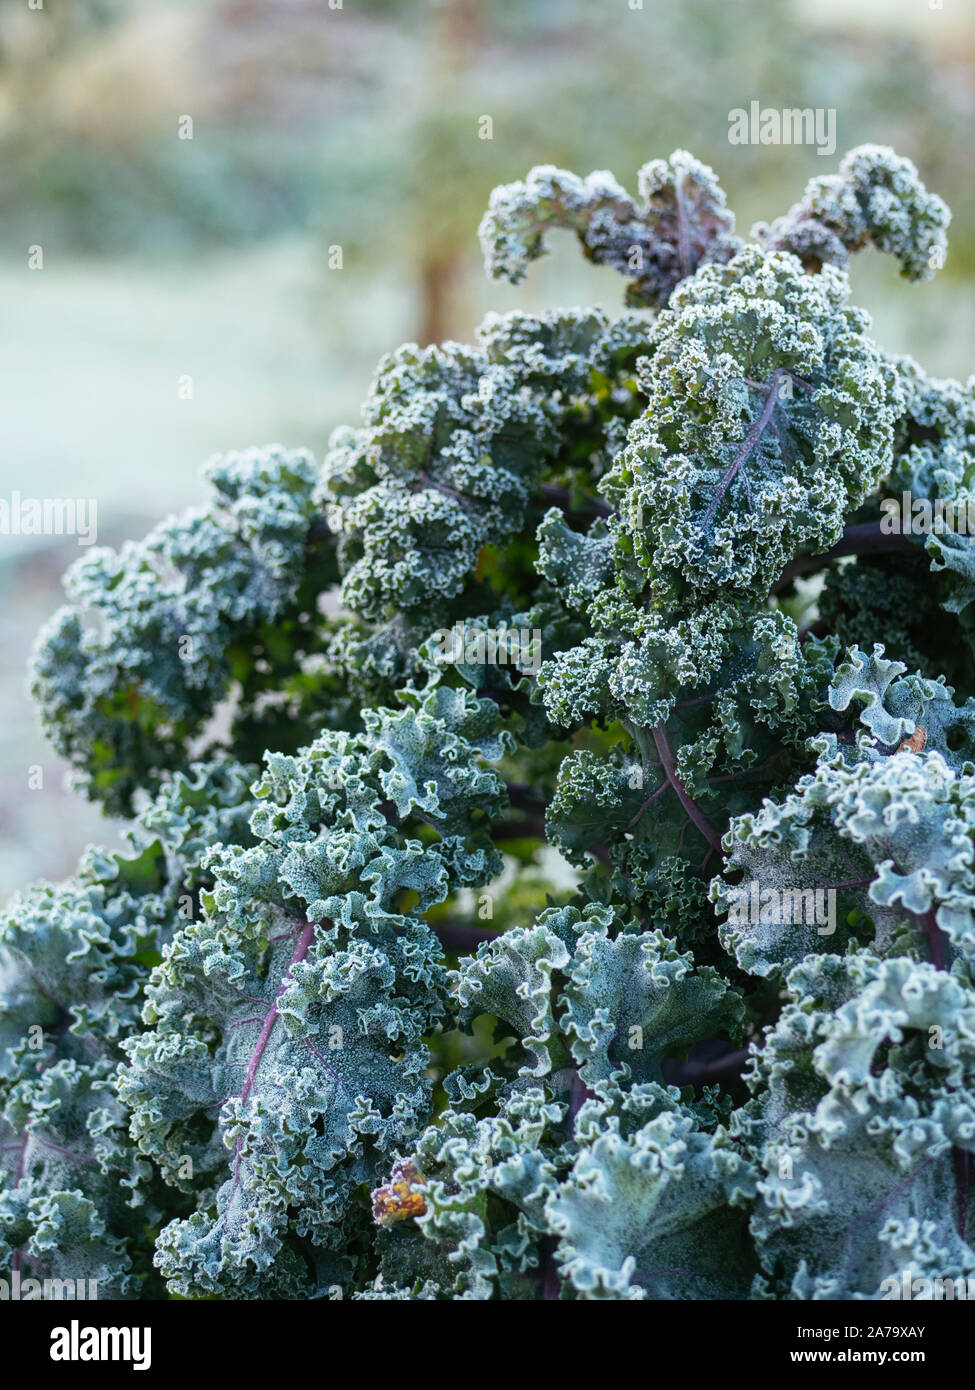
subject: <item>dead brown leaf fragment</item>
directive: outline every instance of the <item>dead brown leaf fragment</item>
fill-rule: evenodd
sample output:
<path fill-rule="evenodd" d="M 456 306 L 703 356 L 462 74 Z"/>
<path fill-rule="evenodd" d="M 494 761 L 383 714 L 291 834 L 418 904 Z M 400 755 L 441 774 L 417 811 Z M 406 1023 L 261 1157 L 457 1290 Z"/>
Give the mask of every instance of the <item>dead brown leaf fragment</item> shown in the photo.
<path fill-rule="evenodd" d="M 390 1176 L 390 1181 L 372 1192 L 374 1222 L 382 1226 L 389 1226 L 400 1221 L 417 1217 L 426 1211 L 426 1203 L 422 1194 L 423 1176 L 411 1161 L 401 1161 L 394 1164 Z"/>

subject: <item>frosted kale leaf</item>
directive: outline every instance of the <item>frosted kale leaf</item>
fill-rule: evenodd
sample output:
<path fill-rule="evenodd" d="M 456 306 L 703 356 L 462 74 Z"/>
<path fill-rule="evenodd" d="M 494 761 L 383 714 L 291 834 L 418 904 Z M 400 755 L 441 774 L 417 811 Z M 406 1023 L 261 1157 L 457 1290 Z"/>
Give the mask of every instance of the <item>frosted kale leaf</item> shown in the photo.
<path fill-rule="evenodd" d="M 382 1265 L 381 1281 L 418 1290 L 426 1278 L 444 1297 L 481 1300 L 495 1297 L 525 1299 L 541 1296 L 546 1261 L 550 1285 L 559 1283 L 551 1262 L 544 1205 L 567 1161 L 563 1152 L 565 1106 L 548 1101 L 542 1088 L 525 1086 L 512 1091 L 497 1107 L 498 1113 L 480 1118 L 466 1109 L 449 1109 L 423 1134 L 410 1161 L 415 1199 L 397 1221 L 395 1214 L 377 1240 Z"/>
<path fill-rule="evenodd" d="M 425 623 L 422 636 L 468 612 L 448 606 L 475 578 L 485 546 L 502 546 L 525 528 L 530 505 L 546 470 L 554 476 L 583 462 L 613 421 L 633 414 L 632 372 L 637 351 L 646 345 L 645 327 L 633 315 L 613 325 L 601 312 L 552 312 L 537 318 L 522 314 L 488 316 L 474 349 L 454 343 L 422 349 L 410 344 L 380 362 L 359 430 L 337 430 L 326 458 L 320 496 L 338 540 L 345 605 L 369 620 L 384 621 L 398 614 L 408 623 Z M 572 446 L 577 435 L 585 441 L 585 455 L 576 461 Z"/>
<path fill-rule="evenodd" d="M 609 1083 L 582 1104 L 567 1135 L 562 1105 L 547 1103 L 538 1087 L 512 1091 L 493 1117 L 453 1109 L 425 1133 L 408 1168 L 413 1176 L 412 1199 L 424 1207 L 380 1235 L 384 1282 L 417 1296 L 475 1297 L 608 1299 L 745 1297 L 755 1270 L 754 1256 L 743 1239 L 756 1176 L 750 1163 L 723 1131 L 704 1131 L 693 1109 L 681 1107 L 678 1091 L 647 1083 L 625 1091 Z"/>
<path fill-rule="evenodd" d="M 726 610 L 721 627 L 713 618 L 703 629 L 691 621 L 666 630 L 646 620 L 638 640 L 626 632 L 587 642 L 542 667 L 539 680 L 552 717 L 567 720 L 571 713 L 620 720 L 624 734 L 606 751 L 583 749 L 564 758 L 547 815 L 548 834 L 573 862 L 584 866 L 589 853 L 603 854 L 623 873 L 637 899 L 652 888 L 665 860 L 676 857 L 699 875 L 720 851 L 720 839 L 730 819 L 809 762 L 803 742 L 817 728 L 831 670 L 829 647 L 799 642 L 794 623 L 782 613 L 763 613 L 746 625 Z"/>
<path fill-rule="evenodd" d="M 835 952 L 866 939 L 881 954 L 913 954 L 945 967 L 956 954 L 970 960 L 975 949 L 973 830 L 975 823 L 975 765 L 967 757 L 973 717 L 971 702 L 960 710 L 952 704 L 948 687 L 916 677 L 901 678 L 902 665 L 885 661 L 879 648 L 869 660 L 853 649 L 850 660 L 839 667 L 829 696 L 835 710 L 857 709 L 863 728 L 853 744 L 839 742 L 833 733 L 815 741 L 819 763 L 783 800 L 766 799 L 758 810 L 735 818 L 726 840 L 726 870 L 739 876 L 742 884 L 715 879 L 711 895 L 728 917 L 721 927 L 722 942 L 751 974 L 768 975 L 821 948 L 824 936 Z"/>
<path fill-rule="evenodd" d="M 624 923 L 610 905 L 588 904 L 582 913 L 575 907 L 546 910 L 532 928 L 511 928 L 495 941 L 483 944 L 451 977 L 462 1026 L 486 1014 L 513 1030 L 525 1054 L 518 1077 L 553 1077 L 553 1085 L 564 1084 L 557 1074 L 574 1065 L 585 1087 L 621 1073 L 642 1080 L 661 1080 L 664 1057 L 679 1057 L 702 1038 L 736 1030 L 742 1015 L 740 1000 L 710 967 L 695 970 L 693 956 L 681 953 L 661 931 L 640 931 L 637 922 Z"/>
<path fill-rule="evenodd" d="M 854 646 L 838 664 L 829 688 L 829 707 L 841 713 L 851 711 L 876 742 L 880 752 L 937 750 L 952 769 L 959 772 L 975 760 L 975 701 L 970 699 L 956 706 L 952 689 L 942 678 L 930 679 L 919 674 L 906 674 L 904 663 L 887 659 L 878 644 L 869 656 Z"/>
<path fill-rule="evenodd" d="M 633 306 L 661 307 L 677 284 L 705 262 L 729 260 L 741 244 L 733 233 L 734 217 L 725 207 L 725 196 L 712 170 L 678 149 L 666 160 L 653 160 L 643 166 L 638 175 L 639 202 L 633 199 L 607 171 L 596 171 L 584 179 L 550 165 L 533 168 L 526 180 L 495 189 L 479 231 L 487 272 L 516 284 L 525 278 L 529 264 L 546 252 L 545 233 L 558 227 L 574 231 L 588 260 L 613 267 L 629 280 L 625 301 Z"/>
<path fill-rule="evenodd" d="M 564 1029 L 581 1078 L 589 1086 L 608 1080 L 623 1068 L 638 1081 L 660 1080 L 663 1058 L 683 1056 L 692 1045 L 706 1037 L 737 1032 L 743 1012 L 741 999 L 713 969 L 704 965 L 695 971 L 693 955 L 680 953 L 671 940 L 658 930 L 638 934 L 631 930 L 611 938 L 605 928 L 585 931 L 579 939 L 564 996 L 566 1011 Z"/>
<path fill-rule="evenodd" d="M 915 446 L 901 456 L 880 500 L 882 530 L 896 526 L 901 533 L 909 530 L 916 547 L 923 546 L 929 558 L 929 570 L 939 578 L 929 586 L 934 598 L 948 614 L 963 615 L 975 597 L 975 440 L 966 440 L 967 448 L 963 450 L 948 441 L 939 447 Z M 972 616 L 967 613 L 961 628 L 971 642 Z"/>
<path fill-rule="evenodd" d="M 975 1145 L 975 1108 L 972 1101 L 975 1060 L 975 996 L 968 975 L 951 976 L 929 964 L 901 958 L 884 961 L 866 953 L 849 957 L 810 956 L 787 976 L 785 1009 L 758 1052 L 749 1083 L 756 1096 L 735 1118 L 733 1129 L 751 1139 L 763 1170 L 752 1228 L 773 1296 L 800 1298 L 880 1298 L 884 1279 L 922 1276 L 965 1277 L 975 1270 L 975 1253 L 963 1234 L 970 1228 L 972 1201 L 962 1177 L 966 1157 Z"/>
<path fill-rule="evenodd" d="M 90 852 L 75 878 L 57 887 L 42 884 L 14 900 L 0 918 L 0 1190 L 0 1262 L 5 1270 L 20 1269 L 23 1279 L 95 1280 L 99 1297 L 138 1297 L 153 1285 L 148 1231 L 173 1204 L 128 1139 L 128 1115 L 110 1085 L 125 1039 L 137 1030 L 147 968 L 176 929 L 185 862 L 157 839 L 129 855 Z"/>
<path fill-rule="evenodd" d="M 681 1111 L 678 1092 L 660 1087 L 663 1059 L 681 1056 L 701 1038 L 739 1029 L 742 1001 L 711 968 L 699 968 L 659 931 L 645 932 L 609 905 L 546 909 L 531 928 L 510 928 L 451 972 L 450 987 L 460 1025 L 471 1032 L 483 1015 L 495 1020 L 498 1040 L 507 1039 L 504 1055 L 485 1067 L 459 1068 L 444 1080 L 450 1106 L 373 1194 L 375 1219 L 383 1229 L 381 1284 L 369 1293 L 434 1284 L 443 1297 L 542 1297 L 563 1296 L 657 1296 L 660 1287 L 714 1289 L 704 1232 L 718 1240 L 742 1230 L 743 1212 L 718 1214 L 730 1198 L 737 1207 L 749 1188 L 748 1167 L 714 1130 L 714 1112 L 705 1105 Z M 654 1269 L 644 1259 L 668 1229 L 677 1269 Z M 660 1144 L 670 1150 L 657 1186 L 648 1187 L 645 1170 L 656 1164 Z M 616 1247 L 626 1230 L 640 1251 L 640 1271 Z M 603 1188 L 619 1187 L 622 1205 L 604 1210 Z M 686 1172 L 677 1158 L 691 1150 L 696 1157 Z M 728 1288 L 740 1274 L 728 1272 Z"/>
<path fill-rule="evenodd" d="M 133 1109 L 133 1132 L 141 1151 L 152 1156 L 169 1182 L 191 1187 L 202 1179 L 212 1193 L 187 1220 L 173 1223 L 160 1234 L 156 1262 L 174 1290 L 188 1294 L 307 1296 L 318 1291 L 321 1256 L 355 1241 L 355 1189 L 374 1174 L 379 1156 L 427 1116 L 429 1086 L 423 1075 L 428 1055 L 419 1038 L 436 1016 L 435 974 L 436 946 L 420 929 L 406 930 L 398 944 L 388 929 L 363 939 L 327 924 L 307 924 L 273 945 L 263 938 L 247 941 L 204 923 L 184 930 L 150 991 L 149 1032 L 133 1042 L 119 1090 Z"/>
<path fill-rule="evenodd" d="M 318 592 L 332 581 L 334 562 L 329 544 L 313 533 L 313 490 L 318 474 L 308 455 L 271 449 L 215 459 L 204 471 L 213 493 L 208 505 L 162 524 L 142 543 L 127 543 L 118 554 L 98 547 L 71 566 L 64 583 L 73 606 L 62 608 L 39 637 L 32 685 L 49 738 L 76 770 L 80 784 L 111 813 L 130 813 L 134 791 L 158 786 L 161 772 L 183 764 L 186 742 L 200 732 L 234 678 L 252 699 L 263 684 L 261 654 L 269 651 L 286 667 L 293 648 L 301 644 Z"/>
<path fill-rule="evenodd" d="M 572 958 L 565 942 L 547 926 L 544 914 L 542 921 L 530 928 L 510 928 L 498 940 L 480 945 L 476 956 L 465 960 L 454 979 L 460 1024 L 464 1025 L 480 1015 L 492 1015 L 515 1031 L 531 1061 L 526 1061 L 521 1071 L 533 1077 L 546 1076 L 570 1060 L 560 1036 L 553 1012 L 559 978 Z"/>
<path fill-rule="evenodd" d="M 855 564 L 834 565 L 827 573 L 825 589 L 816 606 L 823 621 L 844 645 L 857 643 L 866 649 L 879 641 L 891 655 L 933 676 L 943 672 L 954 685 L 969 689 L 970 652 L 975 632 L 971 610 L 971 549 L 975 518 L 970 492 L 975 469 L 975 395 L 971 385 L 928 377 L 912 358 L 891 358 L 906 405 L 895 427 L 893 468 L 848 531 L 852 551 L 862 547 Z"/>
<path fill-rule="evenodd" d="M 798 550 L 826 551 L 841 536 L 845 517 L 864 500 L 891 466 L 894 425 L 902 407 L 895 372 L 866 336 L 865 315 L 846 306 L 849 290 L 845 276 L 829 268 L 820 277 L 805 276 L 794 257 L 746 248 L 727 265 L 705 267 L 680 287 L 655 327 L 653 352 L 641 368 L 640 385 L 649 403 L 601 489 L 620 509 L 621 546 L 646 573 L 651 597 L 661 604 L 697 606 L 719 597 L 761 598 Z"/>
<path fill-rule="evenodd" d="M 481 825 L 504 804 L 496 775 L 478 766 L 478 758 L 499 757 L 509 745 L 492 704 L 443 686 L 421 695 L 404 692 L 404 710 L 368 712 L 367 732 L 356 737 L 328 732 L 297 757 L 269 754 L 249 824 L 254 844 L 216 844 L 204 861 L 214 886 L 200 895 L 204 918 L 180 930 L 152 978 L 143 1018 L 148 1030 L 126 1043 L 130 1063 L 119 1074 L 119 1093 L 132 1111 L 132 1136 L 170 1184 L 188 1190 L 205 1180 L 209 1198 L 186 1220 L 173 1223 L 160 1235 L 156 1259 L 171 1288 L 186 1294 L 309 1296 L 352 1269 L 343 1251 L 369 1219 L 355 1191 L 380 1173 L 383 1157 L 421 1126 L 429 1111 L 428 1052 L 422 1040 L 444 1012 L 441 947 L 421 915 L 459 886 L 484 883 L 500 866 Z"/>
<path fill-rule="evenodd" d="M 926 190 L 910 160 L 898 157 L 888 146 L 862 145 L 845 155 L 838 174 L 811 179 L 802 200 L 769 227 L 762 224 L 755 229 L 766 250 L 789 250 L 798 256 L 808 270 L 819 271 L 825 263 L 845 267 L 849 254 L 870 244 L 897 257 L 903 276 L 913 281 L 929 279 L 944 263 L 947 245 L 946 232 L 951 212 L 940 198 Z"/>
<path fill-rule="evenodd" d="M 914 449 L 924 450 L 929 467 L 937 467 L 939 455 L 944 448 L 950 447 L 960 452 L 970 451 L 975 445 L 975 388 L 971 379 L 965 384 L 955 380 L 930 377 L 910 356 L 891 354 L 889 359 L 897 373 L 905 403 L 905 409 L 898 422 L 895 435 L 895 456 L 910 455 Z"/>
<path fill-rule="evenodd" d="M 159 1208 L 140 1190 L 148 1184 L 152 1169 L 136 1155 L 127 1141 L 124 1113 L 106 1086 L 110 1068 L 61 1060 L 47 1066 L 42 1075 L 5 1089 L 0 1115 L 0 1144 L 2 1151 L 0 1198 L 0 1258 L 6 1271 L 20 1271 L 24 1298 L 30 1295 L 30 1280 L 59 1279 L 80 1297 L 139 1298 L 147 1272 L 146 1226 L 159 1217 Z"/>
<path fill-rule="evenodd" d="M 609 1086 L 581 1109 L 576 1124 L 580 1147 L 568 1176 L 546 1203 L 546 1214 L 558 1237 L 557 1258 L 562 1275 L 577 1295 L 589 1299 L 719 1299 L 747 1297 L 754 1271 L 754 1256 L 743 1237 L 755 1179 L 753 1167 L 722 1130 L 709 1135 L 677 1101 L 677 1091 L 644 1084 L 621 1094 Z"/>

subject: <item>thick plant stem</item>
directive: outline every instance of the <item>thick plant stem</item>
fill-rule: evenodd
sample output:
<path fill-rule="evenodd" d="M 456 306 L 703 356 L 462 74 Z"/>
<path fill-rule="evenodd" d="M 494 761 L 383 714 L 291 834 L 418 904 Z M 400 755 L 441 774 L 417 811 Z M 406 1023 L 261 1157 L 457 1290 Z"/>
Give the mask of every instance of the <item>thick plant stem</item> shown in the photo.
<path fill-rule="evenodd" d="M 585 517 L 586 511 L 578 511 L 571 506 L 570 489 L 553 484 L 543 484 L 539 485 L 538 492 L 545 501 L 561 509 L 571 516 Z M 588 496 L 586 500 L 588 509 L 598 516 L 605 517 L 612 515 L 613 508 L 600 499 Z"/>
<path fill-rule="evenodd" d="M 460 955 L 473 954 L 480 943 L 495 939 L 499 934 L 497 930 L 489 930 L 453 920 L 447 920 L 431 924 L 431 928 L 446 951 Z"/>
<path fill-rule="evenodd" d="M 847 526 L 840 540 L 826 552 L 814 555 L 799 555 L 784 569 L 781 576 L 772 587 L 772 594 L 780 592 L 795 578 L 818 571 L 836 559 L 851 555 L 869 555 L 904 552 L 912 548 L 913 543 L 909 536 L 897 533 L 888 534 L 881 531 L 879 520 Z"/>
<path fill-rule="evenodd" d="M 491 836 L 494 841 L 526 838 L 535 838 L 544 839 L 546 835 L 544 816 L 527 816 L 520 819 L 499 822 L 491 827 Z"/>
<path fill-rule="evenodd" d="M 508 782 L 506 786 L 511 806 L 519 810 L 544 813 L 547 804 L 544 798 L 536 793 L 529 784 L 516 782 Z"/>
<path fill-rule="evenodd" d="M 290 961 L 282 979 L 251 1055 L 240 1096 L 241 1103 L 246 1102 L 252 1086 L 260 1060 L 279 1016 L 279 1000 L 290 982 L 293 966 L 305 958 L 314 936 L 317 923 L 307 923 L 302 930 Z M 242 1141 L 238 1140 L 236 1146 L 236 1160 L 234 1173 L 233 1192 L 238 1188 L 242 1158 Z M 230 1206 L 229 1200 L 223 1216 L 227 1216 Z"/>
<path fill-rule="evenodd" d="M 665 724 L 661 723 L 652 730 L 652 735 L 661 766 L 669 783 L 673 788 L 689 818 L 715 852 L 720 852 L 721 837 L 685 789 L 676 770 L 676 763 L 667 736 Z"/>
<path fill-rule="evenodd" d="M 932 964 L 938 969 L 945 969 L 945 934 L 938 925 L 933 910 L 929 910 L 920 919 L 921 925 L 927 940 Z"/>
<path fill-rule="evenodd" d="M 306 957 L 315 929 L 316 923 L 307 923 L 302 931 L 287 969 L 283 977 L 250 1059 L 240 1099 L 245 1103 L 253 1082 L 259 1062 L 279 1015 L 278 1003 L 291 978 L 292 967 Z"/>
<path fill-rule="evenodd" d="M 768 396 L 762 410 L 742 442 L 734 459 L 724 474 L 716 489 L 705 514 L 703 526 L 707 528 L 716 513 L 717 508 L 735 477 L 741 472 L 745 464 L 761 439 L 772 418 L 773 413 L 778 403 L 777 391 L 779 382 L 783 376 L 787 374 L 783 368 L 776 368 L 767 384 Z"/>

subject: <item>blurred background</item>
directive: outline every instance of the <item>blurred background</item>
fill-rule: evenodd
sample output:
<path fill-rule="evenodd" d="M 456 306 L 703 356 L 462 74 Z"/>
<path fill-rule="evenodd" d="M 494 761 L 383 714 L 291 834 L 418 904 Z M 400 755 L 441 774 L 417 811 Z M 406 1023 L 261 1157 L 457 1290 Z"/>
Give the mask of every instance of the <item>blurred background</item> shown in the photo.
<path fill-rule="evenodd" d="M 938 374 L 968 377 L 975 368 L 971 283 L 975 262 L 975 182 L 970 171 L 975 111 L 975 7 L 963 0 L 456 0 L 5 0 L 0 13 L 0 375 L 0 496 L 96 497 L 99 543 L 115 545 L 201 497 L 196 470 L 211 453 L 274 441 L 322 453 L 336 423 L 355 423 L 378 356 L 401 342 L 469 338 L 485 310 L 589 302 L 619 311 L 622 281 L 584 263 L 567 235 L 517 290 L 486 281 L 475 234 L 491 188 L 546 162 L 586 173 L 608 167 L 634 193 L 639 165 L 682 146 L 716 168 L 742 231 L 787 209 L 812 175 L 832 172 L 846 149 L 866 141 L 892 144 L 953 207 L 948 264 L 932 284 L 909 287 L 883 257 L 862 256 L 853 269 L 854 296 L 873 313 L 877 338 Z M 60 603 L 59 574 L 80 553 L 75 537 L 0 537 L 0 900 L 31 879 L 68 874 L 87 842 L 114 842 L 116 829 L 63 788 L 63 768 L 44 743 L 24 687 L 33 634 Z M 755 100 L 767 107 L 836 108 L 837 154 L 823 158 L 813 147 L 729 145 L 728 113 Z M 44 790 L 29 789 L 30 766 L 42 767 Z M 44 269 L 28 269 L 29 247 L 40 247 Z"/>

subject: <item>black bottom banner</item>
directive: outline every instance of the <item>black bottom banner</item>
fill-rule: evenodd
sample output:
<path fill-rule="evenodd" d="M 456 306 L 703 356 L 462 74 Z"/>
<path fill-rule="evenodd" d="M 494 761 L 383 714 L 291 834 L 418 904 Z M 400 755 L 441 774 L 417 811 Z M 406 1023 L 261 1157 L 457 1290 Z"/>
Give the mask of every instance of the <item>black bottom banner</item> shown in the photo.
<path fill-rule="evenodd" d="M 647 1356 L 657 1352 L 695 1372 L 787 1371 L 800 1366 L 827 1372 L 835 1365 L 912 1369 L 923 1374 L 948 1369 L 965 1356 L 975 1327 L 965 1300 L 810 1303 L 792 1302 L 694 1303 L 648 1302 L 638 1306 L 608 1308 L 576 1303 L 544 1307 L 537 1304 L 353 1303 L 339 1299 L 303 1303 L 151 1302 L 133 1303 L 33 1301 L 0 1301 L 0 1328 L 7 1350 L 59 1381 L 94 1374 L 147 1375 L 171 1383 L 188 1375 L 246 1376 L 273 1370 L 293 1376 L 298 1358 L 325 1373 L 332 1348 L 353 1355 L 358 1347 L 363 1374 L 376 1373 L 394 1347 L 402 1370 L 448 1356 L 456 1371 L 482 1338 L 486 1366 L 501 1343 L 509 1348 L 508 1374 L 519 1376 L 515 1346 L 504 1337 L 507 1327 L 534 1346 L 533 1363 L 542 1355 L 558 1367 L 585 1326 L 596 1337 L 641 1335 Z M 618 1367 L 623 1345 L 611 1352 L 609 1342 L 592 1341 L 588 1355 L 605 1356 L 607 1374 Z M 452 1345 L 456 1337 L 463 1358 L 454 1363 Z"/>

